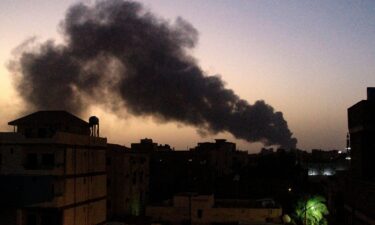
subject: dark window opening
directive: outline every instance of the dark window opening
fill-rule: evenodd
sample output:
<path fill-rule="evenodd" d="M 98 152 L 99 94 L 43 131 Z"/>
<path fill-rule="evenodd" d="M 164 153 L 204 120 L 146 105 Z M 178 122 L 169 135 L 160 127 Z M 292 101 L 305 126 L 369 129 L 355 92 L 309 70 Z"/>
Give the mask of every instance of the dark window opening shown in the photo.
<path fill-rule="evenodd" d="M 132 177 L 132 181 L 133 185 L 135 185 L 137 181 L 136 173 L 134 173 Z"/>
<path fill-rule="evenodd" d="M 64 193 L 65 188 L 64 186 L 65 184 L 63 180 L 56 180 L 52 185 L 53 192 L 55 196 L 62 196 Z"/>
<path fill-rule="evenodd" d="M 41 216 L 41 221 L 40 225 L 46 225 L 59 224 L 59 222 L 61 219 L 57 213 L 46 213 L 42 215 Z"/>
<path fill-rule="evenodd" d="M 38 137 L 41 138 L 45 138 L 47 135 L 47 130 L 44 128 L 39 128 L 38 131 Z"/>
<path fill-rule="evenodd" d="M 37 154 L 35 153 L 29 153 L 26 155 L 25 166 L 24 164 L 25 169 L 37 169 L 38 165 Z"/>
<path fill-rule="evenodd" d="M 13 154 L 14 153 L 14 149 L 12 148 L 10 148 L 10 153 Z"/>
<path fill-rule="evenodd" d="M 26 225 L 37 225 L 37 216 L 34 214 L 28 214 L 27 217 L 26 221 Z"/>
<path fill-rule="evenodd" d="M 202 209 L 198 209 L 197 212 L 197 216 L 199 219 L 202 218 L 203 214 L 203 210 Z"/>
<path fill-rule="evenodd" d="M 53 168 L 55 164 L 55 158 L 53 153 L 44 153 L 46 154 L 42 154 L 42 166 L 48 168 Z"/>
<path fill-rule="evenodd" d="M 106 159 L 106 164 L 107 166 L 111 165 L 111 159 L 109 158 Z"/>
<path fill-rule="evenodd" d="M 142 183 L 143 183 L 143 171 L 139 173 L 139 182 Z"/>
<path fill-rule="evenodd" d="M 31 137 L 32 135 L 32 129 L 30 128 L 26 128 L 25 131 L 25 137 Z"/>

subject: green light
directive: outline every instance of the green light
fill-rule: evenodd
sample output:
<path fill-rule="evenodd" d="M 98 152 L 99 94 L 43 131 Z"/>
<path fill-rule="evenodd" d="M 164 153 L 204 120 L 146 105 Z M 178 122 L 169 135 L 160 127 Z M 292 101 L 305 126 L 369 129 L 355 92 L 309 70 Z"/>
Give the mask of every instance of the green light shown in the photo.
<path fill-rule="evenodd" d="M 308 225 L 326 225 L 327 221 L 325 217 L 329 213 L 327 208 L 325 204 L 326 200 L 323 197 L 319 196 L 315 196 L 307 200 L 306 198 L 305 198 L 301 200 L 297 203 L 296 211 L 296 215 L 299 220 L 303 222 L 303 224 Z"/>
<path fill-rule="evenodd" d="M 130 207 L 131 215 L 135 216 L 139 216 L 140 214 L 141 208 L 141 204 L 139 198 L 135 197 L 133 197 L 130 202 Z"/>

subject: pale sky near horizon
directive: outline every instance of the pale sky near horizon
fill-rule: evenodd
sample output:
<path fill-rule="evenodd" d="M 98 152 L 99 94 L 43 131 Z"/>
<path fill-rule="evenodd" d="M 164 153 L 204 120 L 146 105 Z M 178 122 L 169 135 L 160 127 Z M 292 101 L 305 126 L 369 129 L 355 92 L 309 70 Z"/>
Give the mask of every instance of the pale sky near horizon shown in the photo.
<path fill-rule="evenodd" d="M 366 87 L 375 85 L 375 1 L 292 1 L 198 0 L 142 0 L 146 8 L 158 16 L 171 21 L 179 16 L 190 22 L 199 32 L 198 46 L 191 53 L 197 60 L 202 69 L 209 74 L 220 74 L 226 85 L 242 98 L 252 103 L 259 99 L 263 99 L 278 111 L 282 111 L 291 131 L 298 140 L 297 147 L 308 150 L 313 148 L 330 149 L 344 148 L 347 129 L 347 108 L 366 97 Z M 62 43 L 58 26 L 69 6 L 77 2 L 92 3 L 96 1 L 59 0 L 1 0 L 0 8 L 0 130 L 8 130 L 7 122 L 17 117 L 22 110 L 22 102 L 12 85 L 12 79 L 6 65 L 12 57 L 12 51 L 25 40 L 35 36 L 40 43 L 50 38 Z M 122 119 L 110 114 L 103 109 L 92 107 L 87 114 L 97 114 L 101 120 L 102 133 L 112 142 L 128 145 L 145 137 L 152 138 L 159 143 L 168 143 L 180 150 L 195 146 L 197 142 L 208 141 L 223 137 L 235 142 L 241 150 L 258 151 L 261 145 L 248 143 L 235 139 L 229 134 L 201 137 L 196 132 L 194 128 L 173 123 L 159 124 L 151 118 L 141 118 L 131 117 Z"/>

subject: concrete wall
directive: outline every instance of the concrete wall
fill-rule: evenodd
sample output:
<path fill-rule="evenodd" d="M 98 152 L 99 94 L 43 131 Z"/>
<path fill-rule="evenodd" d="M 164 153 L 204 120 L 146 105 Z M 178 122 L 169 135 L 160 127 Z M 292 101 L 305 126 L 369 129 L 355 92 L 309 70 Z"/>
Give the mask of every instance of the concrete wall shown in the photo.
<path fill-rule="evenodd" d="M 20 145 L 12 144 L 10 145 L 0 145 L 0 152 L 2 160 L 0 167 L 0 174 L 3 175 L 62 175 L 64 172 L 64 148 L 62 147 L 51 145 Z M 36 153 L 40 165 L 38 169 L 26 169 L 25 166 L 27 154 L 31 153 Z M 41 163 L 42 155 L 47 153 L 50 154 L 54 154 L 55 164 L 53 168 L 48 168 L 44 167 Z"/>
<path fill-rule="evenodd" d="M 49 144 L 45 145 L 44 144 L 28 146 L 29 145 L 0 145 L 0 152 L 1 156 L 0 171 L 0 175 L 73 175 L 101 172 L 106 172 L 105 162 L 106 158 L 104 149 L 101 149 L 79 148 L 58 146 Z M 40 164 L 42 155 L 47 153 L 54 154 L 54 158 L 55 164 L 53 168 L 45 168 L 41 165 L 39 169 L 26 169 L 25 166 L 27 154 L 36 153 Z"/>
<path fill-rule="evenodd" d="M 152 218 L 153 221 L 161 222 L 159 221 L 175 223 L 179 224 L 185 221 L 189 221 L 190 217 L 193 224 L 200 224 L 223 223 L 234 223 L 238 222 L 245 223 L 263 223 L 269 220 L 278 221 L 282 215 L 282 209 L 251 208 L 207 208 L 191 207 L 191 218 L 189 214 L 190 209 L 185 207 L 161 206 L 151 206 L 146 208 L 146 215 Z M 197 216 L 199 215 L 198 210 L 200 210 L 201 217 Z"/>
<path fill-rule="evenodd" d="M 105 154 L 106 154 L 104 149 L 92 149 L 79 147 L 73 148 L 75 147 L 70 147 L 66 149 L 66 157 L 65 170 L 66 175 L 71 175 L 75 174 L 75 175 L 91 173 L 100 172 L 105 172 L 106 170 L 105 162 L 106 158 Z"/>
<path fill-rule="evenodd" d="M 106 219 L 106 202 L 107 201 L 103 200 L 102 201 L 98 201 L 83 205 L 63 210 L 63 221 L 62 225 L 93 225 L 101 223 L 105 221 Z"/>
<path fill-rule="evenodd" d="M 211 208 L 207 209 L 193 208 L 192 211 L 192 223 L 196 224 L 203 223 L 201 224 L 219 223 L 223 223 L 240 222 L 244 223 L 261 222 L 265 222 L 269 219 L 277 220 L 282 214 L 281 209 L 276 209 L 254 208 Z M 198 210 L 201 210 L 201 218 L 198 217 Z"/>
<path fill-rule="evenodd" d="M 187 195 L 175 196 L 171 205 L 157 206 L 148 206 L 146 210 L 146 215 L 152 218 L 152 221 L 159 222 L 168 222 L 178 224 L 191 220 L 192 224 L 201 224 L 224 223 L 235 223 L 239 222 L 244 223 L 264 223 L 270 221 L 279 221 L 282 214 L 282 208 L 268 208 L 224 207 L 215 206 L 213 195 L 201 196 Z"/>
<path fill-rule="evenodd" d="M 93 146 L 106 148 L 107 144 L 107 138 L 95 137 L 84 135 L 74 134 L 62 132 L 58 132 L 51 138 L 26 138 L 22 134 L 18 133 L 8 132 L 0 132 L 0 143 L 5 144 L 20 144 L 24 145 L 43 144 L 58 144 L 76 146 Z"/>
<path fill-rule="evenodd" d="M 91 199 L 95 199 L 102 198 L 106 197 L 107 192 L 106 179 L 106 175 L 97 175 L 95 176 L 89 176 L 74 178 L 68 178 L 63 180 L 61 185 L 63 185 L 63 192 L 61 196 L 57 196 L 51 201 L 33 205 L 33 206 L 44 207 L 61 207 L 87 201 Z"/>
<path fill-rule="evenodd" d="M 165 221 L 173 223 L 181 223 L 190 219 L 189 208 L 184 207 L 162 206 L 148 206 L 146 209 L 146 216 L 151 217 L 152 221 L 161 222 L 165 222 Z"/>

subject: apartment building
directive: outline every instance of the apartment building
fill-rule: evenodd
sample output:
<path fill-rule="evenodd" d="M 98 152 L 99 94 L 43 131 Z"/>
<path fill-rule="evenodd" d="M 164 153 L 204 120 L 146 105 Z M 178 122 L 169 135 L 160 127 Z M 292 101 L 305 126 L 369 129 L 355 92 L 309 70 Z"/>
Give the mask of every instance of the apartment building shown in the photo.
<path fill-rule="evenodd" d="M 107 155 L 107 187 L 108 191 L 107 208 L 107 219 L 123 220 L 130 217 L 136 217 L 144 214 L 145 207 L 148 200 L 149 192 L 149 154 L 144 152 L 136 152 L 124 146 L 113 144 L 108 144 Z"/>
<path fill-rule="evenodd" d="M 360 224 L 366 225 L 375 224 L 375 166 L 374 162 L 375 158 L 375 88 L 370 86 L 367 90 L 367 99 L 359 102 L 352 106 L 348 110 L 348 126 L 350 134 L 351 152 L 351 175 L 349 180 L 345 185 L 345 195 L 344 199 L 345 217 L 345 224 Z"/>
<path fill-rule="evenodd" d="M 40 111 L 7 123 L 14 127 L 13 132 L 6 132 L 0 133 L 0 224 L 5 225 L 13 224 L 22 225 L 87 225 L 104 224 L 106 220 L 106 157 L 107 139 L 99 137 L 99 120 L 95 117 L 91 117 L 89 123 L 65 111 Z"/>

